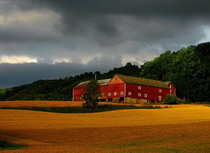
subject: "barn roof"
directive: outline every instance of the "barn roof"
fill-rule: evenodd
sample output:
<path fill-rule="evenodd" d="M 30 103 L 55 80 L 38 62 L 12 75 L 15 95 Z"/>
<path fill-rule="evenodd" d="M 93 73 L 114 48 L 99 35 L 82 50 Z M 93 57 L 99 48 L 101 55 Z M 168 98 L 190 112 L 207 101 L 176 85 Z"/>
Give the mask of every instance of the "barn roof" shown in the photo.
<path fill-rule="evenodd" d="M 99 85 L 102 86 L 107 85 L 111 79 L 105 79 L 101 80 L 98 80 Z M 74 88 L 81 86 L 82 87 L 86 85 L 89 81 L 84 81 L 80 83 L 75 87 Z"/>
<path fill-rule="evenodd" d="M 98 83 L 102 86 L 103 85 L 107 85 L 111 79 L 112 78 L 108 79 L 98 80 Z"/>
<path fill-rule="evenodd" d="M 171 83 L 170 81 L 164 82 L 156 80 L 149 79 L 137 77 L 123 75 L 117 74 L 114 76 L 117 76 L 123 81 L 126 83 L 141 85 L 151 86 L 155 87 L 164 88 L 169 88 L 169 84 Z"/>

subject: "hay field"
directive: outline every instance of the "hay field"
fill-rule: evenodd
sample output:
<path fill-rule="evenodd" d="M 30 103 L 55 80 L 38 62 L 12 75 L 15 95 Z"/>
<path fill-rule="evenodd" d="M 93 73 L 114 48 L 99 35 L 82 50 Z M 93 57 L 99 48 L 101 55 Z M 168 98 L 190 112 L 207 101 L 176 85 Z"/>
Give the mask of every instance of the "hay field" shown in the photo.
<path fill-rule="evenodd" d="M 75 107 L 82 106 L 82 103 L 84 102 L 78 101 L 80 102 L 64 101 L 0 101 L 0 107 Z"/>
<path fill-rule="evenodd" d="M 0 108 L 3 107 L 82 107 L 83 101 L 0 101 Z M 154 105 L 152 106 L 167 107 L 189 107 L 193 106 L 189 104 L 185 104 L 183 105 Z M 99 105 L 106 105 L 104 104 L 113 105 L 131 105 L 128 103 L 120 103 L 104 102 L 100 102 Z M 132 104 L 137 106 L 141 106 L 143 105 L 137 104 Z"/>
<path fill-rule="evenodd" d="M 83 101 L 0 101 L 0 107 L 82 107 Z M 100 102 L 99 105 L 109 104 L 122 105 L 123 105 L 122 103 L 118 103 L 104 102 Z"/>
<path fill-rule="evenodd" d="M 122 110 L 98 113 L 76 114 L 66 114 L 43 112 L 23 110 L 0 110 L 0 138 L 12 142 L 25 144 L 29 146 L 20 150 L 5 150 L 0 152 L 5 153 L 43 153 L 50 152 L 54 153 L 79 152 L 210 152 L 210 107 L 206 107 L 201 105 L 183 105 L 180 107 L 165 109 L 149 109 L 127 110 Z"/>

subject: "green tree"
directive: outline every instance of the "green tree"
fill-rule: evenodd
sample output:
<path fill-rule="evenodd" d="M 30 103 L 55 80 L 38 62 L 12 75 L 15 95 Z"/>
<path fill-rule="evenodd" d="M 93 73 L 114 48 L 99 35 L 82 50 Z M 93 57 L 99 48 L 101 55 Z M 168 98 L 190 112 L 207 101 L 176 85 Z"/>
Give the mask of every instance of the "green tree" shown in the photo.
<path fill-rule="evenodd" d="M 140 76 L 143 77 L 158 80 L 167 80 L 170 74 L 171 69 L 173 60 L 173 54 L 169 50 L 167 51 L 154 59 L 154 60 L 146 62 L 142 67 L 141 65 L 140 72 Z"/>
<path fill-rule="evenodd" d="M 98 98 L 100 95 L 100 87 L 97 80 L 92 80 L 90 81 L 86 84 L 83 96 L 83 98 L 85 101 L 86 102 L 82 105 L 86 108 L 93 110 L 98 103 Z"/>
<path fill-rule="evenodd" d="M 167 97 L 163 100 L 168 104 L 178 104 L 178 101 L 176 96 L 172 95 L 167 95 Z"/>
<path fill-rule="evenodd" d="M 206 43 L 203 43 L 196 46 L 190 46 L 186 48 L 182 48 L 182 49 L 176 52 L 167 51 L 158 57 L 151 61 L 146 62 L 145 64 L 141 66 L 140 71 L 140 77 L 144 77 L 147 78 L 160 80 L 165 81 L 172 81 L 175 85 L 177 89 L 177 96 L 189 100 L 193 102 L 198 101 L 202 102 L 209 101 L 210 95 L 210 42 Z"/>

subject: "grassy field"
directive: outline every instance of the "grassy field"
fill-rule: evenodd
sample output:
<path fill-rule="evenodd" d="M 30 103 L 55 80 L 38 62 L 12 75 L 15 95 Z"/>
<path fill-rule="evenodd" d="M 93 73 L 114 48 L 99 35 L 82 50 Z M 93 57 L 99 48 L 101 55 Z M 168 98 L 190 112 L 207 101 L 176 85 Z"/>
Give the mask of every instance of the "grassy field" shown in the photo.
<path fill-rule="evenodd" d="M 76 114 L 68 114 L 24 110 L 0 109 L 0 139 L 7 140 L 8 142 L 27 145 L 25 148 L 17 150 L 1 150 L 2 153 L 43 153 L 50 152 L 54 153 L 79 152 L 135 152 L 187 152 L 210 152 L 210 108 L 202 105 L 177 105 L 169 109 L 132 109 L 120 110 L 96 113 Z"/>

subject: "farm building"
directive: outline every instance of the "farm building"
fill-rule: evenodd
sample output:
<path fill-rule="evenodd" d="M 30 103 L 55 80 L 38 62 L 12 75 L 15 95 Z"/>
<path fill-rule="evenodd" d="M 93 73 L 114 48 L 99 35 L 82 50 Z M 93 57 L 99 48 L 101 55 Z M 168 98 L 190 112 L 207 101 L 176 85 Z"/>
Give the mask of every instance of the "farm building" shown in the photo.
<path fill-rule="evenodd" d="M 99 101 L 108 101 L 121 102 L 140 103 L 159 102 L 163 100 L 168 95 L 176 95 L 176 89 L 173 83 L 169 81 L 170 82 L 165 82 L 154 80 L 137 77 L 128 76 L 116 74 L 114 77 L 110 79 L 100 80 L 98 82 L 100 86 L 101 96 L 99 97 Z M 73 89 L 73 100 L 76 101 L 83 101 L 82 97 L 84 92 L 84 88 L 87 82 L 86 80 L 86 82 L 82 82 Z"/>

